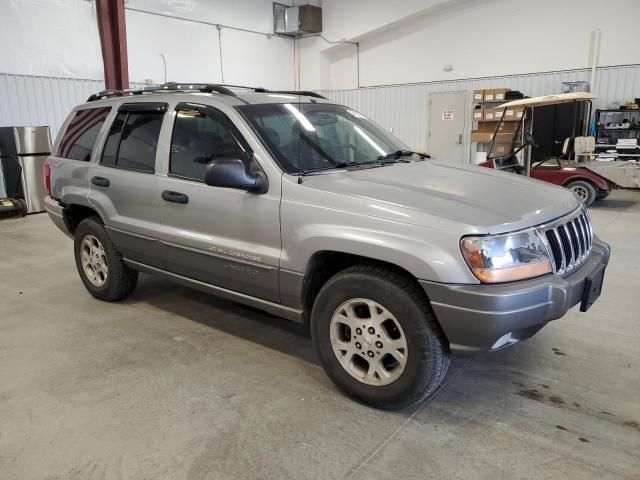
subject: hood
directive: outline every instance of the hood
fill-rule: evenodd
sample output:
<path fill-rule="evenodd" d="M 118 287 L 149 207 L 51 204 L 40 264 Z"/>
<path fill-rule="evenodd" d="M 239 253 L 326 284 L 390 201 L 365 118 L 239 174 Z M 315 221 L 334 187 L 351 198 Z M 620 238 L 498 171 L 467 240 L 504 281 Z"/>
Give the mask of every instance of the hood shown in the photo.
<path fill-rule="evenodd" d="M 437 229 L 451 228 L 451 223 L 466 225 L 465 231 L 472 233 L 503 233 L 541 224 L 562 216 L 576 209 L 580 204 L 574 194 L 567 189 L 523 176 L 480 167 L 446 163 L 441 161 L 426 160 L 418 162 L 394 164 L 382 167 L 350 171 L 341 171 L 305 177 L 305 185 L 335 194 L 323 197 L 336 208 Z M 343 196 L 353 197 L 354 201 L 345 204 Z"/>

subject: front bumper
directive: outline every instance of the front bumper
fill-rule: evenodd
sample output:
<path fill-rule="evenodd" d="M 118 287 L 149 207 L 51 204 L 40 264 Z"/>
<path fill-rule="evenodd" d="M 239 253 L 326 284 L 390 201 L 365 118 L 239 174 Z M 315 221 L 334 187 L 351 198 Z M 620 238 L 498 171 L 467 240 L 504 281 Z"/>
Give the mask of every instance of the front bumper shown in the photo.
<path fill-rule="evenodd" d="M 420 282 L 430 300 L 435 313 L 443 330 L 449 341 L 452 353 L 461 356 L 467 356 L 504 347 L 530 337 L 543 327 L 547 322 L 560 318 L 571 308 L 581 302 L 587 278 L 602 269 L 608 264 L 610 253 L 610 246 L 594 237 L 592 251 L 581 267 L 565 278 L 550 274 L 536 279 L 501 285 L 468 285 L 446 284 L 424 281 Z M 503 343 L 495 343 L 507 336 Z"/>

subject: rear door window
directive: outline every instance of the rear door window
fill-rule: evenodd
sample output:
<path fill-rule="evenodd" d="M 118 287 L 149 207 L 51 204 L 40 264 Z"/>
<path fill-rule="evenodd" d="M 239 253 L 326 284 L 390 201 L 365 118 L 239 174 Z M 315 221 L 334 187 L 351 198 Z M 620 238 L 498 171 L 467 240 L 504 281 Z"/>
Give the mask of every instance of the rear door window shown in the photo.
<path fill-rule="evenodd" d="M 58 148 L 57 156 L 70 159 L 84 161 L 90 161 L 95 142 L 101 128 L 112 107 L 100 107 L 98 108 L 86 109 L 77 111 L 68 126 L 65 132 Z"/>
<path fill-rule="evenodd" d="M 110 128 L 105 144 L 102 155 L 101 163 L 110 166 L 115 166 L 116 162 L 117 152 L 120 142 L 122 129 L 127 118 L 127 113 L 118 113 L 115 118 Z"/>
<path fill-rule="evenodd" d="M 140 103 L 121 106 L 110 128 L 104 147 L 101 161 L 103 165 L 149 173 L 155 172 L 155 160 L 159 136 L 166 107 L 158 106 L 160 104 L 141 104 Z"/>

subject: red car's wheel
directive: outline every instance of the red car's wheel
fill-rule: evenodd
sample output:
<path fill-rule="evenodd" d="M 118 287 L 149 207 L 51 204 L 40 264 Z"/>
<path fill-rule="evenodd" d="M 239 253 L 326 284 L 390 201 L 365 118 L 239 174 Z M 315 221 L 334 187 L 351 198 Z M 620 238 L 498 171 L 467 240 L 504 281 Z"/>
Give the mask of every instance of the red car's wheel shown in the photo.
<path fill-rule="evenodd" d="M 574 192 L 586 206 L 591 205 L 595 200 L 597 196 L 597 192 L 595 187 L 589 182 L 581 180 L 577 180 L 568 184 L 567 188 Z"/>

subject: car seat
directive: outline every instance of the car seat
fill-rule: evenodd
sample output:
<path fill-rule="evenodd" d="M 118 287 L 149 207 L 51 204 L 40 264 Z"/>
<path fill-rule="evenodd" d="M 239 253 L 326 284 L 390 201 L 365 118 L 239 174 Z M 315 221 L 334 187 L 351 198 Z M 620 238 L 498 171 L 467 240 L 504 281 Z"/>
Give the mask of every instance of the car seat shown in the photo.
<path fill-rule="evenodd" d="M 563 144 L 562 154 L 561 159 L 569 160 L 574 159 L 579 162 L 581 157 L 587 157 L 587 160 L 595 151 L 595 138 L 592 136 L 581 136 L 577 137 L 568 137 Z"/>

